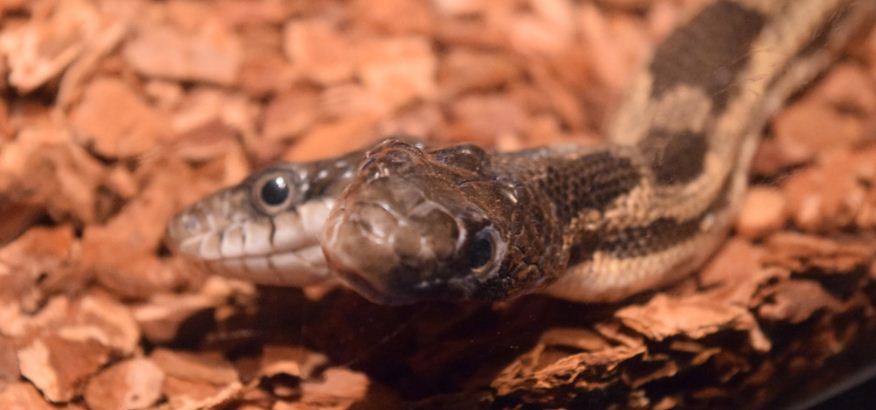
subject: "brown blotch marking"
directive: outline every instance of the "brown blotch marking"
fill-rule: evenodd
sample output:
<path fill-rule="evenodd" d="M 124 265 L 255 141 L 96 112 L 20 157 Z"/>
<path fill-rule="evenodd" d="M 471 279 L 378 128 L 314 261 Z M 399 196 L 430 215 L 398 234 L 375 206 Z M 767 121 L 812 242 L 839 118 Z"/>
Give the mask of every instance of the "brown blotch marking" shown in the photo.
<path fill-rule="evenodd" d="M 647 225 L 630 227 L 618 230 L 585 232 L 571 248 L 569 266 L 592 259 L 595 252 L 604 252 L 619 258 L 627 258 L 640 257 L 668 249 L 692 238 L 698 231 L 702 222 L 711 214 L 724 207 L 729 203 L 732 184 L 732 176 L 728 176 L 723 182 L 720 191 L 706 209 L 695 218 L 680 221 L 672 218 L 659 218 Z"/>
<path fill-rule="evenodd" d="M 626 258 L 639 257 L 665 250 L 689 239 L 698 231 L 700 224 L 706 214 L 704 213 L 697 218 L 681 221 L 669 218 L 660 218 L 647 225 L 630 227 L 623 229 L 604 233 L 599 236 L 603 238 L 599 243 L 594 251 L 608 253 L 620 258 Z"/>
<path fill-rule="evenodd" d="M 586 231 L 581 234 L 576 242 L 572 244 L 571 248 L 569 250 L 569 255 L 568 266 L 573 266 L 584 262 L 591 261 L 595 252 L 599 249 L 600 233 L 592 231 Z"/>
<path fill-rule="evenodd" d="M 584 210 L 591 209 L 601 211 L 605 209 L 617 198 L 629 192 L 638 185 L 641 175 L 629 158 L 619 156 L 607 151 L 600 151 L 573 159 L 560 159 L 552 162 L 547 166 L 542 185 L 543 191 L 555 206 L 559 223 L 566 225 Z"/>
<path fill-rule="evenodd" d="M 703 171 L 706 152 L 708 151 L 708 141 L 704 134 L 690 131 L 672 132 L 655 129 L 639 143 L 642 152 L 646 153 L 649 164 L 655 175 L 656 182 L 662 185 L 678 183 L 687 183 L 697 178 Z"/>
<path fill-rule="evenodd" d="M 707 213 L 705 213 L 696 218 L 684 221 L 679 221 L 669 218 L 660 218 L 647 225 L 630 227 L 618 230 L 596 231 L 587 231 L 581 234 L 579 240 L 570 247 L 568 266 L 572 266 L 592 260 L 595 252 L 603 252 L 618 258 L 628 258 L 641 257 L 668 249 L 691 238 L 698 230 L 701 222 Z"/>
<path fill-rule="evenodd" d="M 766 18 L 760 13 L 729 1 L 719 1 L 707 6 L 691 20 L 670 35 L 664 43 L 658 47 L 649 68 L 653 76 L 652 96 L 657 100 L 666 92 L 682 84 L 704 90 L 712 99 L 714 112 L 720 112 L 725 108 L 730 96 L 737 91 L 733 86 L 738 76 L 746 67 L 750 58 L 750 47 L 766 24 Z"/>

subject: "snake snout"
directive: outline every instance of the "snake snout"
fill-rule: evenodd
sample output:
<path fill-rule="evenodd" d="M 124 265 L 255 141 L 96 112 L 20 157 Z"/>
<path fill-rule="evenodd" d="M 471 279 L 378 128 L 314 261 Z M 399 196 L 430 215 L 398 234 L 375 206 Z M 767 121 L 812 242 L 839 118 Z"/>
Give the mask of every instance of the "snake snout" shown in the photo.
<path fill-rule="evenodd" d="M 173 251 L 194 259 L 202 259 L 208 256 L 217 257 L 220 233 L 233 224 L 247 219 L 246 207 L 243 206 L 246 198 L 246 191 L 237 187 L 220 191 L 175 215 L 168 223 L 165 232 L 165 242 Z"/>
<path fill-rule="evenodd" d="M 192 239 L 202 236 L 210 231 L 210 227 L 204 215 L 196 210 L 191 209 L 175 215 L 167 225 L 165 233 L 165 241 L 168 246 L 175 251 L 185 254 L 197 255 L 197 249 Z"/>

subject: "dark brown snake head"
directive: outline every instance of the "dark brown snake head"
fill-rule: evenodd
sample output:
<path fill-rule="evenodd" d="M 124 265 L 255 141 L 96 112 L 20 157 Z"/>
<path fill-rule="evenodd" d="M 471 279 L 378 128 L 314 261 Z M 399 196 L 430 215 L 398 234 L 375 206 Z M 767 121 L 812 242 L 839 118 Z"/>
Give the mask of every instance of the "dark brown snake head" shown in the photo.
<path fill-rule="evenodd" d="M 484 295 L 485 289 L 495 289 L 501 273 L 509 270 L 508 264 L 514 251 L 511 247 L 513 232 L 509 232 L 517 198 L 514 187 L 497 180 L 491 175 L 489 157 L 482 149 L 470 144 L 425 152 L 411 145 L 395 140 L 387 140 L 370 151 L 358 172 L 327 220 L 323 248 L 330 266 L 352 288 L 373 301 L 385 304 L 403 304 L 427 300 L 496 299 L 507 295 L 501 288 L 496 295 Z"/>

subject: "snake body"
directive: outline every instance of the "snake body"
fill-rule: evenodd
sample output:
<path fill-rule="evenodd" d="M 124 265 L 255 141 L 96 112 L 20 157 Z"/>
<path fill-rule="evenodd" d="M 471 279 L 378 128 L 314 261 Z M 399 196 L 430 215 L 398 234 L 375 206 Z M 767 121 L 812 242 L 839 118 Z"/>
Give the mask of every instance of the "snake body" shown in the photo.
<path fill-rule="evenodd" d="M 589 302 L 615 301 L 668 283 L 696 269 L 712 254 L 728 231 L 746 187 L 749 165 L 766 120 L 796 90 L 826 67 L 857 26 L 876 8 L 872 0 L 719 0 L 703 5 L 659 45 L 649 63 L 636 78 L 608 131 L 608 143 L 599 146 L 555 145 L 509 153 L 487 151 L 471 144 L 431 150 L 394 139 L 336 159 L 304 164 L 282 164 L 257 173 L 238 186 L 213 195 L 178 215 L 167 228 L 172 247 L 225 273 L 264 283 L 301 286 L 334 276 L 371 301 L 388 304 L 410 303 L 426 299 L 463 300 L 496 300 L 541 290 L 560 298 Z"/>

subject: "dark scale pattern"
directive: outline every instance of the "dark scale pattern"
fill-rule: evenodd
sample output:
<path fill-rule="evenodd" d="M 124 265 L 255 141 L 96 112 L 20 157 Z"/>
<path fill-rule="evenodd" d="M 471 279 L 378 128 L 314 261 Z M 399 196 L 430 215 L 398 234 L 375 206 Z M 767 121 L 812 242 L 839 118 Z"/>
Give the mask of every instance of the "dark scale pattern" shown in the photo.
<path fill-rule="evenodd" d="M 364 151 L 354 151 L 337 158 L 316 161 L 308 163 L 297 163 L 296 166 L 307 166 L 307 175 L 311 176 L 309 190 L 306 197 L 307 200 L 314 198 L 326 196 L 333 196 L 341 192 L 347 185 L 363 160 L 365 155 Z"/>
<path fill-rule="evenodd" d="M 583 211 L 589 209 L 603 211 L 616 199 L 632 190 L 641 181 L 641 175 L 629 158 L 618 156 L 608 151 L 599 151 L 571 159 L 558 159 L 547 164 L 539 185 L 543 192 L 556 207 L 558 222 L 565 226 Z"/>
<path fill-rule="evenodd" d="M 831 37 L 831 33 L 833 29 L 840 25 L 841 22 L 852 16 L 852 4 L 845 4 L 835 11 L 833 15 L 828 19 L 817 30 L 811 38 L 800 50 L 797 56 L 791 60 L 792 63 L 797 60 L 824 49 Z M 776 77 L 781 79 L 781 76 Z"/>
<path fill-rule="evenodd" d="M 599 248 L 600 240 L 601 238 L 597 232 L 589 231 L 585 231 L 570 248 L 569 255 L 568 266 L 573 266 L 588 261 L 592 260 L 594 254 Z"/>
<path fill-rule="evenodd" d="M 508 251 L 503 259 L 500 271 L 507 273 L 488 278 L 479 284 L 475 297 L 484 300 L 497 300 L 511 296 L 536 288 L 539 283 L 557 276 L 565 271 L 566 262 L 563 258 L 562 245 L 565 226 L 555 223 L 554 207 L 551 202 L 545 200 L 543 191 L 535 184 L 518 184 L 514 190 L 516 201 L 507 203 L 494 211 L 504 217 L 493 216 L 493 220 L 507 219 L 509 223 L 501 225 L 507 229 Z M 523 169 L 516 167 L 514 175 L 522 181 L 536 181 L 542 173 L 535 168 Z"/>
<path fill-rule="evenodd" d="M 671 34 L 656 50 L 650 68 L 654 76 L 652 94 L 657 100 L 664 93 L 682 84 L 705 90 L 712 99 L 714 112 L 722 112 L 729 99 L 736 90 L 731 85 L 736 83 L 736 78 L 749 62 L 750 47 L 766 24 L 765 17 L 757 12 L 727 1 L 719 1 L 707 6 L 690 21 Z"/>
<path fill-rule="evenodd" d="M 696 233 L 703 220 L 710 214 L 728 205 L 732 177 L 728 176 L 724 181 L 718 194 L 703 213 L 692 219 L 683 221 L 679 221 L 669 218 L 660 218 L 647 225 L 630 227 L 625 229 L 605 232 L 590 232 L 585 234 L 581 241 L 574 246 L 571 252 L 570 264 L 582 262 L 592 257 L 593 253 L 599 251 L 608 253 L 615 257 L 621 258 L 638 257 L 668 249 L 690 239 L 692 235 Z"/>
<path fill-rule="evenodd" d="M 708 141 L 704 134 L 688 131 L 673 133 L 655 128 L 639 145 L 642 151 L 647 154 L 649 165 L 654 172 L 657 184 L 670 184 L 687 183 L 697 178 L 703 170 L 705 155 L 708 149 Z"/>
<path fill-rule="evenodd" d="M 836 29 L 842 26 L 846 21 L 855 18 L 855 5 L 850 3 L 842 5 L 834 11 L 830 18 L 826 19 L 820 27 L 813 33 L 808 42 L 801 47 L 793 58 L 786 62 L 781 72 L 774 77 L 767 88 L 772 90 L 776 83 L 787 77 L 787 72 L 794 67 L 809 58 L 816 53 L 826 51 L 833 37 L 837 35 Z M 839 35 L 840 39 L 844 36 Z"/>
<path fill-rule="evenodd" d="M 565 226 L 554 224 L 554 204 L 544 200 L 544 192 L 536 185 L 519 186 L 518 192 L 518 205 L 509 210 L 513 222 L 518 228 L 509 244 L 522 252 L 526 260 L 521 262 L 528 264 L 533 264 L 550 270 L 560 262 L 553 246 L 560 246 Z M 538 180 L 538 176 L 534 173 L 529 175 L 528 181 Z M 519 204 L 527 204 L 522 207 Z"/>
<path fill-rule="evenodd" d="M 645 226 L 637 226 L 615 231 L 604 232 L 595 236 L 601 238 L 594 250 L 609 253 L 616 257 L 623 258 L 639 257 L 665 250 L 691 238 L 698 230 L 704 215 L 698 218 L 682 221 L 666 218 L 660 218 Z"/>

